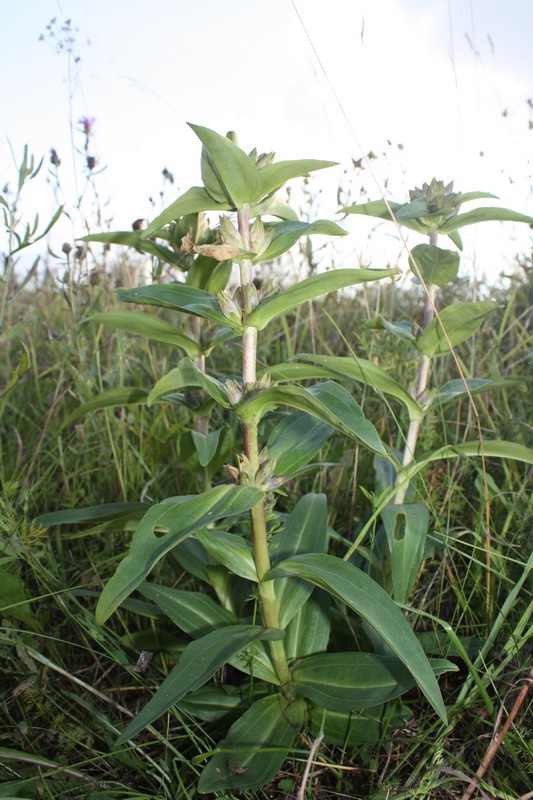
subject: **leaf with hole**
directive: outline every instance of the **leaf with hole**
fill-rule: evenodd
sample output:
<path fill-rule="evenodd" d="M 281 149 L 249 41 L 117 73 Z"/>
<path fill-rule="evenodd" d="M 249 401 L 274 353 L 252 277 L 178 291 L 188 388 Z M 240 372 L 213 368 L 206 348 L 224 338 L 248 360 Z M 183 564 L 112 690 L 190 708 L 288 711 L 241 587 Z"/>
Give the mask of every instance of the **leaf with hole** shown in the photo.
<path fill-rule="evenodd" d="M 251 509 L 263 496 L 262 491 L 251 487 L 222 485 L 208 490 L 202 494 L 190 497 L 170 498 L 150 508 L 139 524 L 132 539 L 129 553 L 120 563 L 115 573 L 105 586 L 100 597 L 96 611 L 97 622 L 102 625 L 116 609 L 125 598 L 129 596 L 146 577 L 157 562 L 175 546 L 196 531 L 223 518 L 239 515 Z"/>
<path fill-rule="evenodd" d="M 127 725 L 117 741 L 117 746 L 131 739 L 144 728 L 162 715 L 189 693 L 201 687 L 234 655 L 257 640 L 271 640 L 280 639 L 283 635 L 281 631 L 249 625 L 234 625 L 219 629 L 188 644 L 178 662 L 150 700 L 132 722 Z"/>
<path fill-rule="evenodd" d="M 429 525 L 429 511 L 427 505 L 419 504 L 390 504 L 381 510 L 381 515 L 386 533 L 391 561 L 392 584 L 393 588 L 392 595 L 396 602 L 406 604 L 416 581 L 424 555 L 424 551 Z"/>
<path fill-rule="evenodd" d="M 377 633 L 403 663 L 441 719 L 446 722 L 446 712 L 440 691 L 429 663 L 414 633 L 399 608 L 384 590 L 366 574 L 350 563 L 326 554 L 310 554 L 293 557 L 275 566 L 267 576 L 273 578 L 294 576 L 302 578 L 322 588 L 358 613 Z"/>

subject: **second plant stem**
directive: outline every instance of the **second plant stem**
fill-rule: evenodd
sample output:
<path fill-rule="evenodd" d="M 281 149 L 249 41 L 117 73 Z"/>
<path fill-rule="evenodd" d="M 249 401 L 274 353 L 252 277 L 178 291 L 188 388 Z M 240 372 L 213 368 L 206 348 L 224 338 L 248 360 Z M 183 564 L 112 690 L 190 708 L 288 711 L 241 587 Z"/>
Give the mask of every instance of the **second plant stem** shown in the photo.
<path fill-rule="evenodd" d="M 270 561 L 266 520 L 265 501 L 262 500 L 250 511 L 254 560 L 258 577 L 258 589 L 262 619 L 265 627 L 280 628 L 276 597 L 273 580 L 263 580 L 270 569 Z M 245 327 L 242 338 L 243 360 L 243 391 L 254 389 L 256 382 L 257 338 L 257 329 L 253 327 Z M 259 469 L 259 446 L 257 425 L 243 422 L 244 452 L 250 463 L 252 469 L 256 474 Z M 289 682 L 290 676 L 283 640 L 269 642 L 272 661 L 279 680 L 283 684 Z M 249 208 L 245 205 L 238 213 L 238 226 L 243 242 L 244 249 L 250 250 Z M 245 297 L 244 286 L 253 282 L 253 269 L 250 261 L 243 261 L 240 265 L 240 271 L 243 306 Z"/>

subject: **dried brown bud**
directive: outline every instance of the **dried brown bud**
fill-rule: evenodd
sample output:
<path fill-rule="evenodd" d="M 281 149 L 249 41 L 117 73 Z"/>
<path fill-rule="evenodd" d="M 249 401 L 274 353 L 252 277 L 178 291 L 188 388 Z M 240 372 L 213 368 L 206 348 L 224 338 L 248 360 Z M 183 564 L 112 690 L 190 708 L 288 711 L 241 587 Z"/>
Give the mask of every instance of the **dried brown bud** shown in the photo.
<path fill-rule="evenodd" d="M 55 149 L 52 148 L 50 152 L 50 161 L 53 165 L 57 167 L 61 164 L 61 161 Z"/>
<path fill-rule="evenodd" d="M 86 160 L 88 169 L 91 171 L 95 168 L 96 164 L 96 160 L 94 156 L 87 156 Z"/>
<path fill-rule="evenodd" d="M 138 231 L 144 229 L 145 227 L 146 220 L 144 218 L 140 218 L 135 220 L 132 224 L 132 228 L 134 231 Z"/>
<path fill-rule="evenodd" d="M 71 244 L 67 242 L 65 242 L 62 246 L 62 252 L 67 256 L 72 252 L 73 248 Z"/>

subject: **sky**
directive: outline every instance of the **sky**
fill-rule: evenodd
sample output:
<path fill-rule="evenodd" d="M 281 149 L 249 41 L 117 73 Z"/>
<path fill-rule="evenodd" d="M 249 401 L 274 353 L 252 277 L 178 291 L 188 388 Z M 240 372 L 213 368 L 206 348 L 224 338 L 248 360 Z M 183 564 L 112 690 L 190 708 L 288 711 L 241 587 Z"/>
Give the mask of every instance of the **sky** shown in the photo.
<path fill-rule="evenodd" d="M 26 143 L 37 158 L 45 157 L 42 173 L 32 183 L 20 208 L 44 220 L 59 200 L 72 209 L 83 191 L 82 212 L 94 228 L 97 210 L 103 227 L 128 230 L 136 218 L 151 218 L 199 179 L 200 144 L 186 123 L 190 121 L 223 132 L 235 129 L 244 150 L 275 151 L 278 158 L 317 158 L 338 161 L 340 166 L 315 176 L 309 188 L 320 197 L 315 210 L 323 217 L 337 219 L 339 183 L 349 203 L 383 196 L 403 202 L 409 189 L 435 177 L 454 182 L 457 191 L 488 190 L 499 196 L 498 204 L 533 215 L 531 152 L 533 111 L 532 3 L 519 0 L 381 0 L 142 0 L 0 0 L 1 65 L 0 187 L 15 187 L 15 165 Z M 532 247 L 529 227 L 493 223 L 465 233 L 464 269 L 493 276 L 508 270 L 516 255 Z M 352 216 L 343 222 L 351 234 L 348 245 L 330 255 L 345 266 L 394 264 L 402 250 L 395 229 Z M 49 235 L 49 246 L 58 253 L 62 243 L 84 233 L 82 216 L 74 213 Z M 78 119 L 95 118 L 88 151 Z M 86 154 L 95 156 L 94 187 L 86 185 Z M 50 162 L 51 147 L 61 159 L 58 188 Z M 370 152 L 378 157 L 355 170 L 353 163 Z M 161 176 L 164 167 L 174 175 L 173 186 Z M 70 19 L 70 31 L 60 29 Z"/>

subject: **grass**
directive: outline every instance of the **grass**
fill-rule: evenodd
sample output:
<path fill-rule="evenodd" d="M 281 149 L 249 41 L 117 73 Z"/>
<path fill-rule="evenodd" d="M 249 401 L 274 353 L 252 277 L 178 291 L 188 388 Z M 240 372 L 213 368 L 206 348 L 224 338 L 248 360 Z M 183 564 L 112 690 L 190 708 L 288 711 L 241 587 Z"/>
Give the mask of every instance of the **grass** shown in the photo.
<path fill-rule="evenodd" d="M 30 368 L 1 400 L 0 635 L 3 716 L 0 725 L 0 797 L 43 798 L 192 798 L 203 759 L 222 730 L 221 723 L 201 724 L 176 708 L 137 746 L 113 747 L 119 731 L 166 675 L 184 644 L 169 627 L 127 602 L 103 629 L 94 623 L 94 607 L 101 585 L 112 573 L 129 544 L 123 534 L 68 526 L 47 531 L 33 526 L 32 518 L 49 511 L 123 501 L 153 500 L 193 491 L 196 479 L 187 462 L 186 435 L 191 418 L 184 407 L 161 405 L 102 410 L 68 424 L 67 415 L 100 391 L 124 384 L 148 388 L 176 362 L 170 349 L 83 322 L 94 311 L 114 307 L 110 277 L 94 282 L 74 278 L 74 264 L 64 285 L 47 275 L 8 304 L 6 330 L 12 330 L 0 357 L 0 385 L 6 385 L 17 363 L 21 339 L 30 353 Z M 494 731 L 504 725 L 531 670 L 528 560 L 533 519 L 525 466 L 488 458 L 485 466 L 465 459 L 437 462 L 428 467 L 416 488 L 433 513 L 431 545 L 407 615 L 424 636 L 426 652 L 449 656 L 460 668 L 440 681 L 451 716 L 448 728 L 441 727 L 415 692 L 404 697 L 405 723 L 386 727 L 380 744 L 344 748 L 317 747 L 305 787 L 301 784 L 313 742 L 304 738 L 272 786 L 239 797 L 276 798 L 297 797 L 320 798 L 460 798 L 484 758 Z M 408 344 L 363 326 L 369 315 L 394 306 L 396 319 L 417 317 L 419 298 L 391 286 L 354 299 L 328 299 L 322 308 L 311 305 L 279 323 L 260 344 L 260 357 L 272 365 L 297 352 L 348 353 L 348 344 L 364 357 L 378 359 L 401 381 L 416 370 Z M 495 292 L 502 305 L 479 336 L 456 350 L 466 373 L 495 379 L 528 378 L 531 365 L 533 283 L 518 270 L 516 276 Z M 327 492 L 331 524 L 339 541 L 353 542 L 369 515 L 373 488 L 372 458 L 335 436 L 320 451 L 320 470 L 294 478 L 291 497 L 316 490 Z M 527 722 L 528 699 L 524 696 L 513 721 L 473 797 L 529 797 L 532 731 Z M 482 435 L 532 445 L 530 395 L 514 388 L 476 397 Z M 435 413 L 422 430 L 420 453 L 441 443 L 476 438 L 477 430 L 471 407 L 464 401 Z M 397 422 L 405 429 L 400 409 L 367 390 L 357 397 L 387 443 L 401 448 Z M 196 582 L 169 558 L 158 568 L 161 580 L 185 587 Z M 451 358 L 436 361 L 437 384 L 456 377 Z M 217 358 L 225 358 L 224 369 L 238 368 L 239 350 L 226 346 Z M 470 285 L 457 281 L 447 301 L 468 299 Z M 141 649 L 155 654 L 147 672 L 135 666 Z M 487 531 L 486 486 L 490 496 L 490 526 Z"/>

